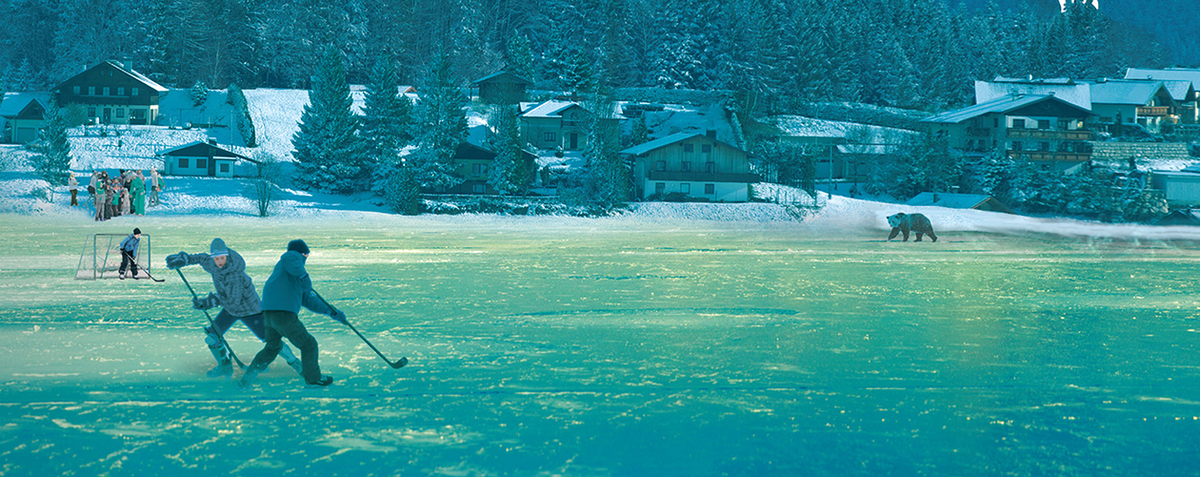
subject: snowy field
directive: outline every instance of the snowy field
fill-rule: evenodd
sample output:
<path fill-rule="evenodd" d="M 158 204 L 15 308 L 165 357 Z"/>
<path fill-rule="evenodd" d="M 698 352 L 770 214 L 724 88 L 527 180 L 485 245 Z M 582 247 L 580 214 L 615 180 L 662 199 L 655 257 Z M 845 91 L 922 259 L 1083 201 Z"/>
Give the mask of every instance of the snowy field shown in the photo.
<path fill-rule="evenodd" d="M 0 214 L 0 312 L 0 476 L 263 475 L 382 476 L 1007 475 L 1195 475 L 1200 427 L 1200 327 L 1194 283 L 1200 272 L 1200 230 L 1125 226 L 891 205 L 835 197 L 823 212 L 799 221 L 773 204 L 713 205 L 645 204 L 614 218 L 455 216 L 400 217 L 297 192 L 289 211 L 267 221 L 250 216 L 248 206 L 221 194 L 231 182 L 178 180 L 148 216 L 97 223 L 61 204 L 61 194 L 34 215 Z M 303 237 L 314 251 L 307 265 L 317 289 L 391 359 L 408 356 L 410 365 L 393 371 L 345 326 L 305 311 L 301 317 L 320 343 L 322 369 L 338 379 L 329 389 L 308 389 L 279 361 L 246 392 L 230 381 L 203 376 L 214 363 L 203 343 L 204 314 L 190 308 L 190 295 L 176 273 L 161 268 L 166 253 L 203 251 L 218 236 L 248 259 L 248 271 L 260 288 L 288 240 Z M 167 282 L 72 279 L 86 234 L 127 232 L 136 226 L 153 238 L 153 274 Z M 884 216 L 899 210 L 924 212 L 938 228 L 938 243 L 885 242 Z M 260 346 L 240 323 L 227 334 L 238 356 L 247 363 Z M 3 180 L 6 210 L 25 210 L 20 180 Z M 183 269 L 200 294 L 212 284 L 197 266 Z"/>

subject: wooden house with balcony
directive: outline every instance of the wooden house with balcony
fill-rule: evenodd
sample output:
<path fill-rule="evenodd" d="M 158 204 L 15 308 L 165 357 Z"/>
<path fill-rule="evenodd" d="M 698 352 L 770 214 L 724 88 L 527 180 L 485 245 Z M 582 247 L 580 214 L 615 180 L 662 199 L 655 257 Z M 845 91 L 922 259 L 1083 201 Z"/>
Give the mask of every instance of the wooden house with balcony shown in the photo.
<path fill-rule="evenodd" d="M 951 147 L 970 155 L 981 156 L 999 148 L 1014 159 L 1036 162 L 1042 169 L 1070 170 L 1090 159 L 1092 132 L 1084 129 L 1084 122 L 1093 114 L 1089 110 L 1051 94 L 1018 94 L 1004 96 L 972 106 L 939 114 L 921 121 L 928 133 L 944 136 Z"/>
<path fill-rule="evenodd" d="M 1129 68 L 1124 79 L 1157 80 L 1162 81 L 1166 84 L 1177 104 L 1174 114 L 1178 119 L 1180 123 L 1192 125 L 1200 123 L 1200 80 L 1200 69 L 1184 68 L 1150 69 L 1138 68 Z M 1187 86 L 1173 85 L 1177 82 L 1185 82 Z"/>
<path fill-rule="evenodd" d="M 705 133 L 693 132 L 678 133 L 647 142 L 619 152 L 633 162 L 632 181 L 634 195 L 637 200 L 660 200 L 674 196 L 685 199 L 718 202 L 745 202 L 749 200 L 751 184 L 759 182 L 759 176 L 750 171 L 750 154 L 737 147 L 716 139 L 716 135 L 710 131 Z"/>
<path fill-rule="evenodd" d="M 1177 105 L 1175 99 L 1162 81 L 1152 80 L 1101 79 L 1090 82 L 1091 90 L 1092 111 L 1100 124 L 1138 124 L 1152 133 L 1158 133 L 1161 129 L 1162 124 L 1171 122 L 1170 118 Z"/>
<path fill-rule="evenodd" d="M 554 150 L 560 148 L 565 151 L 580 151 L 586 148 L 589 125 L 595 115 L 580 103 L 572 101 L 551 100 L 540 103 L 522 103 L 520 118 L 524 140 L 529 144 L 539 149 Z M 599 119 L 602 131 L 614 142 L 619 138 L 620 130 L 619 121 L 622 117 L 615 109 Z"/>
<path fill-rule="evenodd" d="M 134 70 L 125 63 L 109 60 L 96 65 L 58 85 L 53 91 L 60 105 L 64 106 L 79 104 L 85 109 L 88 118 L 102 124 L 147 125 L 156 123 L 159 112 L 159 98 L 169 92 L 166 88 Z"/>

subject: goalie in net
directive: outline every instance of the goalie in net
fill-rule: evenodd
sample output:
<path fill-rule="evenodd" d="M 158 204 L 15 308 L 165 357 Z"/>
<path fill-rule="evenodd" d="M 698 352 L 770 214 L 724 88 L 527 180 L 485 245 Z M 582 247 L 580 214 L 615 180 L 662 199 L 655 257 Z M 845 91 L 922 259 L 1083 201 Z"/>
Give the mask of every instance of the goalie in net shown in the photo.
<path fill-rule="evenodd" d="M 88 280 L 122 278 L 122 262 L 126 261 L 124 278 L 149 279 L 151 261 L 151 238 L 149 234 L 141 234 L 139 229 L 135 229 L 135 233 L 130 235 L 114 234 L 95 234 L 87 236 L 81 251 L 75 278 L 81 280 Z M 131 247 L 127 239 L 136 236 L 137 244 Z M 132 247 L 132 252 L 126 253 L 122 251 L 122 242 L 127 249 Z"/>

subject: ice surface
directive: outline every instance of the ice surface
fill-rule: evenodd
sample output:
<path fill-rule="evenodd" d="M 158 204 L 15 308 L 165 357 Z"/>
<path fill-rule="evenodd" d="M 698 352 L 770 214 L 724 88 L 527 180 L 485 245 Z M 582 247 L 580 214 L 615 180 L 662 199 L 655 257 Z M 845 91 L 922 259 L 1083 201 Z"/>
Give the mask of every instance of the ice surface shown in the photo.
<path fill-rule="evenodd" d="M 180 195 L 141 218 L 120 218 L 100 224 L 56 203 L 42 216 L 1 215 L 0 322 L 0 474 L 15 475 L 830 475 L 1192 475 L 1199 426 L 1195 278 L 1200 269 L 1193 229 L 1126 226 L 925 208 L 940 233 L 938 243 L 887 242 L 883 216 L 909 207 L 834 197 L 822 213 L 799 222 L 773 204 L 705 205 L 644 204 L 622 216 L 600 219 L 486 216 L 402 217 L 351 207 L 316 194 L 294 199 L 309 210 L 258 220 L 206 196 L 218 186 L 200 180 L 176 183 L 171 191 L 206 205 L 183 206 Z M 316 289 L 338 307 L 391 359 L 408 356 L 410 365 L 393 371 L 347 328 L 305 311 L 301 318 L 320 342 L 322 369 L 339 379 L 330 389 L 307 389 L 284 363 L 276 362 L 249 392 L 203 375 L 214 363 L 203 343 L 204 315 L 190 308 L 190 296 L 177 276 L 153 264 L 166 283 L 71 279 L 83 236 L 135 227 L 154 235 L 156 251 L 202 251 L 218 235 L 246 258 L 250 275 L 260 287 L 289 239 L 303 237 L 314 251 L 308 262 Z M 227 335 L 242 361 L 249 361 L 259 345 L 240 323 Z M 200 294 L 212 288 L 203 271 L 191 266 L 183 271 Z"/>

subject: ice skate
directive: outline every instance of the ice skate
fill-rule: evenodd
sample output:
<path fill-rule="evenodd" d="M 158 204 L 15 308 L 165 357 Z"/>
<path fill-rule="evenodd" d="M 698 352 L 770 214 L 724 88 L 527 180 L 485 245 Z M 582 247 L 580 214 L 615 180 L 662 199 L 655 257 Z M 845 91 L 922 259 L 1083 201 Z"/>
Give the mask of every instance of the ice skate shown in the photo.
<path fill-rule="evenodd" d="M 334 380 L 331 376 L 327 375 L 323 375 L 315 382 L 307 382 L 308 387 L 318 388 L 321 387 L 326 387 L 332 384 Z"/>
<path fill-rule="evenodd" d="M 226 359 L 219 362 L 219 364 L 206 373 L 209 378 L 215 378 L 224 377 L 227 379 L 231 378 L 233 370 L 233 366 L 231 360 Z"/>
<path fill-rule="evenodd" d="M 252 386 L 254 381 L 261 370 L 252 366 L 246 371 L 238 382 L 238 387 L 244 389 L 248 389 Z"/>

